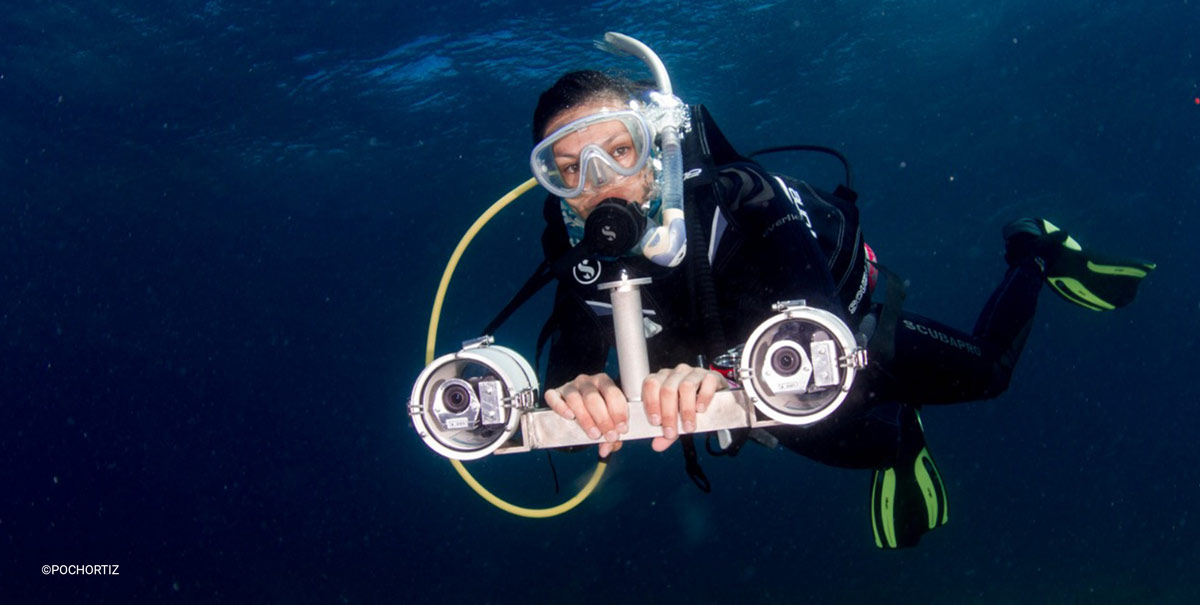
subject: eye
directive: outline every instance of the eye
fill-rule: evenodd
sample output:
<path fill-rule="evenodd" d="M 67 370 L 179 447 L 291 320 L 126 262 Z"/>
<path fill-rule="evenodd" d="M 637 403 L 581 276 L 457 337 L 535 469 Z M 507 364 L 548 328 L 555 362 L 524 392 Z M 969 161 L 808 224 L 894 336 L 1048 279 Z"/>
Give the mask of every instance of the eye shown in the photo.
<path fill-rule="evenodd" d="M 618 144 L 612 148 L 610 153 L 611 157 L 624 167 L 630 168 L 636 163 L 637 159 L 636 151 L 632 145 L 626 144 Z"/>
<path fill-rule="evenodd" d="M 578 183 L 579 177 L 578 175 L 580 166 L 578 162 L 567 164 L 562 164 L 558 166 L 558 171 L 561 179 L 566 186 L 573 187 Z"/>

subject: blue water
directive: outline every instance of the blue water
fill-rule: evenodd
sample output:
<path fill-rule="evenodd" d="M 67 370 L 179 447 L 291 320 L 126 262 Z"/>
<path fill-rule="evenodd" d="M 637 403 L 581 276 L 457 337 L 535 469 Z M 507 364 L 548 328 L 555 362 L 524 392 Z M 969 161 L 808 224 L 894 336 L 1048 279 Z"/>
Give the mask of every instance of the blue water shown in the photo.
<path fill-rule="evenodd" d="M 605 2 L 540 6 L 519 2 L 266 2 L 120 0 L 106 3 L 4 2 L 0 15 L 0 602 L 229 602 L 234 603 L 517 602 L 1196 602 L 1200 531 L 1194 370 L 1200 321 L 1200 284 L 1189 269 L 1200 188 L 1200 6 L 1186 0 L 1138 3 L 1066 1 Z M 738 458 L 704 461 L 715 491 L 704 496 L 687 481 L 677 449 L 661 456 L 633 443 L 616 458 L 599 492 L 573 513 L 547 522 L 510 518 L 477 499 L 411 431 L 403 407 L 420 368 L 434 287 L 457 238 L 489 203 L 526 178 L 530 116 L 538 94 L 566 69 L 601 66 L 644 77 L 636 62 L 602 55 L 590 43 L 609 28 L 643 39 L 661 54 L 684 100 L 705 103 L 739 148 L 812 142 L 839 147 L 854 160 L 866 235 L 885 264 L 910 279 L 908 307 L 967 329 L 1002 271 L 1000 225 L 1020 215 L 1047 215 L 1095 248 L 1143 256 L 1160 264 L 1133 306 L 1110 314 L 1087 313 L 1046 294 L 1011 389 L 997 400 L 926 410 L 924 426 L 950 492 L 950 523 L 903 553 L 876 550 L 867 517 L 868 473 L 827 468 L 787 453 L 747 447 Z M 449 353 L 505 302 L 539 259 L 540 199 L 534 195 L 493 221 L 455 274 L 437 350 Z M 500 494 L 530 506 L 555 504 L 580 485 L 593 457 L 556 455 L 564 493 L 557 496 L 545 457 L 528 454 L 471 465 Z M 528 352 L 548 307 L 542 296 L 500 330 L 500 341 Z M 832 187 L 839 169 L 819 157 L 777 156 L 769 166 Z M 43 576 L 49 564 L 119 564 L 118 576 Z"/>

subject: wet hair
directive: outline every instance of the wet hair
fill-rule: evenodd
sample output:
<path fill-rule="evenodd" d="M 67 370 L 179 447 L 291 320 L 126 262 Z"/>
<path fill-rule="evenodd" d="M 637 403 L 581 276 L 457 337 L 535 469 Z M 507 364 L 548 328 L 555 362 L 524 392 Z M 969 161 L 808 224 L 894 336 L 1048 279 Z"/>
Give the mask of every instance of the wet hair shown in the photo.
<path fill-rule="evenodd" d="M 533 119 L 532 137 L 534 146 L 543 139 L 548 124 L 557 115 L 563 111 L 582 104 L 613 97 L 625 100 L 634 98 L 639 85 L 627 79 L 592 70 L 581 70 L 567 73 L 558 79 L 555 84 L 540 95 Z"/>

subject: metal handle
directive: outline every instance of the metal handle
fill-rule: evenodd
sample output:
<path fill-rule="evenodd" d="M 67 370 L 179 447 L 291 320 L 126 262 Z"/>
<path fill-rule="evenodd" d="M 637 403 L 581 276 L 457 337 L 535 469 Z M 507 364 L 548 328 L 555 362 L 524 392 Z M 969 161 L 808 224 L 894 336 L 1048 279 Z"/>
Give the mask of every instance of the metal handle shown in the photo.
<path fill-rule="evenodd" d="M 521 443 L 511 443 L 497 449 L 494 453 L 499 454 L 528 452 L 534 449 L 556 448 L 603 443 L 604 439 L 590 439 L 575 420 L 567 420 L 551 410 L 540 410 L 522 415 L 521 426 Z M 727 429 L 777 426 L 782 423 L 772 420 L 761 420 L 757 418 L 753 407 L 741 389 L 718 391 L 704 413 L 697 413 L 697 427 L 693 433 L 704 433 Z M 651 425 L 646 417 L 643 403 L 639 401 L 629 401 L 629 431 L 620 437 L 622 442 L 663 436 L 663 427 Z"/>

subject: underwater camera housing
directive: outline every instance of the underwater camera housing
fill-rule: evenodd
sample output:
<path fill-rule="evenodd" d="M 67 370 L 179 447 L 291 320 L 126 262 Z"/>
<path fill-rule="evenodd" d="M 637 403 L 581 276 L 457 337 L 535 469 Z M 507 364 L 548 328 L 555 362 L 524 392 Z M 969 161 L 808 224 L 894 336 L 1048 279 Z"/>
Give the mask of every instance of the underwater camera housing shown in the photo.
<path fill-rule="evenodd" d="M 852 332 L 841 319 L 828 311 L 808 306 L 802 300 L 777 303 L 773 308 L 779 313 L 758 326 L 742 349 L 737 374 L 750 401 L 764 415 L 783 424 L 806 425 L 818 422 L 834 413 L 846 399 L 857 372 L 868 364 L 866 350 L 859 347 Z"/>
<path fill-rule="evenodd" d="M 519 425 L 522 411 L 531 410 L 536 402 L 538 384 L 535 373 L 526 360 L 509 348 L 494 345 L 490 335 L 464 343 L 460 352 L 436 359 L 418 376 L 409 403 L 409 414 L 419 435 L 431 449 L 448 458 L 467 460 L 483 457 L 493 452 L 513 436 Z"/>
<path fill-rule="evenodd" d="M 847 398 L 857 372 L 867 365 L 867 351 L 858 346 L 848 326 L 835 314 L 806 305 L 804 301 L 786 301 L 773 306 L 778 313 L 759 325 L 740 349 L 724 357 L 730 369 L 736 364 L 736 375 L 742 386 L 717 392 L 705 413 L 697 414 L 695 433 L 786 425 L 811 425 L 832 416 Z M 529 363 L 511 349 L 494 345 L 491 336 L 465 342 L 462 351 L 435 359 L 419 376 L 412 390 L 408 411 L 417 432 L 429 447 L 445 457 L 468 461 L 489 455 L 601 443 L 603 439 L 591 439 L 574 420 L 568 420 L 548 409 L 534 409 L 540 399 L 537 378 Z M 639 288 L 650 280 L 623 278 L 600 287 L 612 293 L 621 381 L 628 401 L 628 432 L 621 436 L 622 441 L 661 437 L 664 428 L 650 424 L 640 399 L 640 386 L 648 372 Z"/>

